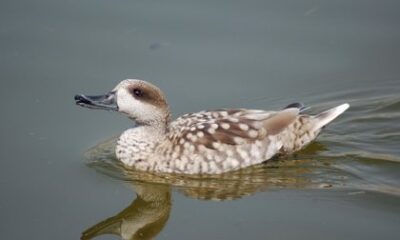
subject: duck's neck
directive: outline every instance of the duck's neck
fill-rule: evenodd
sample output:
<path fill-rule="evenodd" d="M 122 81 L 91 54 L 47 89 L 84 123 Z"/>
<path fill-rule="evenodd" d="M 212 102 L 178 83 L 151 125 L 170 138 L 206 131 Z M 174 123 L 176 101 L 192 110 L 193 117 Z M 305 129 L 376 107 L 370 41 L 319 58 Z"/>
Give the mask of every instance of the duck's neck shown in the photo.
<path fill-rule="evenodd" d="M 138 128 L 139 127 L 142 128 L 147 131 L 154 132 L 165 133 L 169 124 L 171 120 L 171 117 L 169 111 L 166 112 L 166 113 L 157 117 L 152 118 L 151 120 L 147 119 L 143 120 L 133 119 L 136 123 Z"/>
<path fill-rule="evenodd" d="M 133 129 L 136 129 L 146 135 L 146 136 L 143 137 L 151 137 L 149 138 L 157 137 L 157 138 L 163 135 L 165 135 L 166 131 L 166 124 L 164 123 L 157 123 L 155 124 L 139 124 Z"/>

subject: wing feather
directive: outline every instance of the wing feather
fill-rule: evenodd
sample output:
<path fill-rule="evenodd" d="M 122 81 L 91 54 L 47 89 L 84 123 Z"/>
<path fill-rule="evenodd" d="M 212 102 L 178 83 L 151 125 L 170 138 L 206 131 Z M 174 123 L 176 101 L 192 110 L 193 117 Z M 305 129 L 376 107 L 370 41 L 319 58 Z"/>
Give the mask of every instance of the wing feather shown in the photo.
<path fill-rule="evenodd" d="M 168 138 L 176 144 L 180 142 L 189 142 L 195 145 L 202 145 L 210 149 L 215 149 L 213 143 L 232 145 L 238 145 L 251 143 L 263 139 L 268 135 L 273 135 L 278 133 L 294 121 L 298 114 L 298 109 L 290 108 L 277 112 L 270 112 L 259 110 L 236 109 L 208 111 L 198 112 L 200 113 L 187 114 L 179 118 L 170 124 Z"/>

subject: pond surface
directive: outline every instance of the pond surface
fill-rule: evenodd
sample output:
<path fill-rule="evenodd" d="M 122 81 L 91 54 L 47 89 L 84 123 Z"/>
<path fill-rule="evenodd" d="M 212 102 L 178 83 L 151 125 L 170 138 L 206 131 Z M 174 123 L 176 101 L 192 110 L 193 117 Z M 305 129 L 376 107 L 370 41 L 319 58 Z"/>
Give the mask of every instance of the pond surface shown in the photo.
<path fill-rule="evenodd" d="M 4 239 L 135 239 L 400 239 L 400 67 L 400 18 L 398 1 L 269 1 L 109 1 L 102 0 L 72 1 L 45 0 L 33 1 L 7 1 L 0 2 L 0 98 L 1 113 L 0 209 L 1 213 L 0 236 Z M 219 176 L 200 177 L 196 176 L 157 175 L 129 170 L 120 165 L 112 154 L 115 137 L 133 124 L 119 114 L 83 109 L 74 105 L 73 96 L 77 93 L 104 93 L 124 78 L 140 78 L 158 85 L 166 94 L 175 117 L 184 113 L 223 107 L 241 107 L 261 109 L 279 109 L 294 101 L 300 101 L 311 107 L 309 114 L 349 101 L 351 108 L 326 128 L 316 141 L 298 154 Z"/>

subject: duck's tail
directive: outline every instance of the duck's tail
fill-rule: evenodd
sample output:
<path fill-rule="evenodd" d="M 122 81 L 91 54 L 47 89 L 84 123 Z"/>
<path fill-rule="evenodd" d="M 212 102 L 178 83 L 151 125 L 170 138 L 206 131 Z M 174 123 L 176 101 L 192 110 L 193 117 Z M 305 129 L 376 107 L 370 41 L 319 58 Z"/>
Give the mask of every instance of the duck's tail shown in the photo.
<path fill-rule="evenodd" d="M 313 130 L 315 130 L 315 131 L 323 128 L 324 127 L 340 115 L 347 110 L 350 106 L 347 102 L 336 107 L 330 109 L 318 114 L 319 115 L 314 116 L 313 122 L 314 122 L 313 126 Z"/>
<path fill-rule="evenodd" d="M 325 111 L 314 116 L 302 114 L 284 131 L 278 136 L 282 143 L 282 147 L 279 153 L 286 154 L 291 153 L 300 150 L 314 140 L 319 134 L 324 127 L 332 121 L 349 108 L 349 103 L 343 104 Z M 303 105 L 299 105 L 296 107 L 300 109 L 304 108 Z M 292 103 L 290 106 L 291 107 L 295 106 Z"/>

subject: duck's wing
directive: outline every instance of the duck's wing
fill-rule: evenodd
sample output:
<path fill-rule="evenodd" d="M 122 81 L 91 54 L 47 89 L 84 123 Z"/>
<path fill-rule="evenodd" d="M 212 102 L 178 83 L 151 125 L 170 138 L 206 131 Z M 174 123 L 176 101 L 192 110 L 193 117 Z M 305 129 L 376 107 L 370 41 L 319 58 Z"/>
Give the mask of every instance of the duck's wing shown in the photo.
<path fill-rule="evenodd" d="M 231 171 L 265 161 L 277 153 L 281 147 L 281 143 L 271 136 L 278 134 L 288 127 L 297 117 L 300 111 L 295 107 L 276 112 L 269 112 L 261 110 L 234 109 L 224 110 L 208 111 L 185 115 L 179 118 L 170 124 L 167 135 L 167 141 L 163 141 L 158 147 L 158 155 L 165 159 L 170 159 L 162 162 L 163 169 L 172 169 L 177 172 L 193 174 L 204 173 L 210 174 Z"/>
<path fill-rule="evenodd" d="M 288 108 L 281 111 L 271 111 L 240 109 L 224 109 L 212 111 L 206 111 L 184 115 L 171 123 L 169 127 L 168 136 L 169 140 L 175 145 L 186 145 L 186 147 L 196 148 L 203 146 L 209 149 L 216 149 L 218 145 L 222 144 L 229 145 L 239 145 L 254 142 L 257 140 L 265 139 L 267 135 L 275 135 L 279 133 L 283 130 L 296 119 L 299 113 L 299 108 Z"/>

